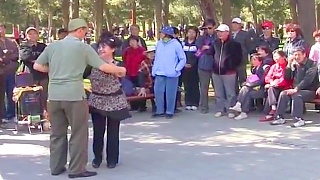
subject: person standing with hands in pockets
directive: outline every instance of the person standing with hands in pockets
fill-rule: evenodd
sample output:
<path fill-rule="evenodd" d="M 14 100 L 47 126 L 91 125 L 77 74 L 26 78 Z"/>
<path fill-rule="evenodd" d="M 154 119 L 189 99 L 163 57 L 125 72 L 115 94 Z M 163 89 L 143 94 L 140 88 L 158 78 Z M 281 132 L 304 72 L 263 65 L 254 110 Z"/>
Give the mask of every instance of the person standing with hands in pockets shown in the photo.
<path fill-rule="evenodd" d="M 87 64 L 104 72 L 113 74 L 119 77 L 125 76 L 126 72 L 125 68 L 104 62 L 98 55 L 89 45 L 82 42 L 88 30 L 87 23 L 82 19 L 72 19 L 68 25 L 68 36 L 62 40 L 51 43 L 38 58 L 33 66 L 35 70 L 43 72 L 48 72 L 49 76 L 49 87 L 48 92 L 49 98 L 48 111 L 51 119 L 50 152 L 50 164 L 51 174 L 55 176 L 61 174 L 66 171 L 65 167 L 67 160 L 68 148 L 70 153 L 69 174 L 69 178 L 91 177 L 98 173 L 85 170 L 88 159 L 88 107 L 85 95 L 83 80 L 83 73 Z M 71 127 L 71 136 L 68 145 L 67 136 L 67 131 L 69 124 Z"/>

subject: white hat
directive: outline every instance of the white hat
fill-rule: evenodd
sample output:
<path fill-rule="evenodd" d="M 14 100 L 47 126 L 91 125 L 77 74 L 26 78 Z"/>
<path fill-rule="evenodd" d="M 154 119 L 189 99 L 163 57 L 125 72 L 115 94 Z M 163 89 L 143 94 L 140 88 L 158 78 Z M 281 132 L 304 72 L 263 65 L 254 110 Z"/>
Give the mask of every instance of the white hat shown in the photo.
<path fill-rule="evenodd" d="M 229 33 L 230 29 L 229 26 L 225 24 L 220 24 L 216 30 L 216 31 L 220 31 L 223 32 L 228 31 Z"/>
<path fill-rule="evenodd" d="M 237 17 L 232 19 L 232 23 L 234 23 L 241 24 L 242 22 L 243 21 L 239 18 Z"/>

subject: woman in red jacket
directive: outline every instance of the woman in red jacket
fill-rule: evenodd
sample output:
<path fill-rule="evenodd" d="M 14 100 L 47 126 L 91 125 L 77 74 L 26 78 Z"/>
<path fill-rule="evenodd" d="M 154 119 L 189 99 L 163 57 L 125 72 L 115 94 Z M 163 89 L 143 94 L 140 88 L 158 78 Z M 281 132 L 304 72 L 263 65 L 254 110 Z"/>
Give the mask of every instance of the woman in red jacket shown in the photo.
<path fill-rule="evenodd" d="M 265 78 L 265 88 L 267 91 L 267 96 L 265 104 L 265 112 L 269 112 L 268 115 L 259 120 L 261 121 L 259 122 L 264 122 L 273 120 L 273 115 L 275 114 L 277 105 L 278 98 L 281 91 L 288 89 L 292 86 L 292 80 L 287 81 L 284 77 L 287 64 L 286 56 L 284 52 L 280 50 L 277 50 L 273 52 L 273 58 L 276 63 L 270 67 L 270 69 L 267 74 Z"/>

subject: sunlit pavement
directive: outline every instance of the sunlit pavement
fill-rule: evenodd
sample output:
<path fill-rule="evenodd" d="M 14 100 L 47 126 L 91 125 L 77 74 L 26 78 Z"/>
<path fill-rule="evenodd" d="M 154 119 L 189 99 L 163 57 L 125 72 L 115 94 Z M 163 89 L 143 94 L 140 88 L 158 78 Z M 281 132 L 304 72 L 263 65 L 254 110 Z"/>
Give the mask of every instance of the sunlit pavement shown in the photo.
<path fill-rule="evenodd" d="M 121 161 L 117 168 L 110 170 L 103 163 L 98 171 L 98 176 L 91 179 L 136 180 L 225 180 L 320 180 L 320 125 L 319 114 L 312 112 L 308 113 L 306 118 L 315 122 L 305 127 L 294 129 L 284 126 L 272 127 L 265 123 L 258 123 L 259 114 L 250 114 L 250 119 L 239 121 L 232 120 L 225 117 L 217 119 L 213 117 L 213 113 L 203 115 L 198 112 L 182 112 L 172 120 L 162 119 L 151 119 L 149 113 L 133 113 L 133 118 L 123 122 L 121 129 Z M 67 173 L 56 177 L 51 176 L 48 168 L 49 158 L 48 140 L 50 135 L 37 133 L 30 135 L 25 130 L 16 134 L 9 130 L 0 130 L 0 179 L 14 180 L 59 179 L 67 179 Z M 93 156 L 90 139 L 88 169 L 92 170 L 90 163 Z"/>

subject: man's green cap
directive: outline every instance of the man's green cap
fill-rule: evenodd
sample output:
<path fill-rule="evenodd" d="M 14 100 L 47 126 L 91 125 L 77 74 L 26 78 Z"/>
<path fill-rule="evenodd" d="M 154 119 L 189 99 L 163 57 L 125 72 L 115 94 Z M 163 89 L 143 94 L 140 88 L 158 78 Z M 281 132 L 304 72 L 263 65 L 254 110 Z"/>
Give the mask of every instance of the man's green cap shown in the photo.
<path fill-rule="evenodd" d="M 74 19 L 70 20 L 70 21 L 68 25 L 68 31 L 70 32 L 78 29 L 81 28 L 85 27 L 88 28 L 87 22 L 83 19 L 77 18 L 78 19 Z"/>

